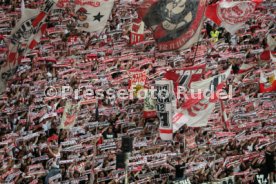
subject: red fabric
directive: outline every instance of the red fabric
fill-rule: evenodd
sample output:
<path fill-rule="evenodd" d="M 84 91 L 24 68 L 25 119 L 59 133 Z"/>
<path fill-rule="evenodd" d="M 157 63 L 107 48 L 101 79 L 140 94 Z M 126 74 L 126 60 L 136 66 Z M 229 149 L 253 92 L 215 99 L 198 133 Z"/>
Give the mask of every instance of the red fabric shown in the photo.
<path fill-rule="evenodd" d="M 42 22 L 41 21 L 46 15 L 46 13 L 44 12 L 40 12 L 37 17 L 33 20 L 32 25 L 33 23 L 33 27 L 35 27 L 40 23 L 38 22 Z"/>
<path fill-rule="evenodd" d="M 165 134 L 172 134 L 173 132 L 173 130 L 171 128 L 170 130 L 164 129 L 160 129 L 159 127 L 159 132 Z"/>
<path fill-rule="evenodd" d="M 259 88 L 260 86 L 260 91 L 261 93 L 276 92 L 276 80 L 274 80 L 271 86 L 272 87 L 265 88 L 265 85 L 262 83 L 260 83 Z"/>
<path fill-rule="evenodd" d="M 103 142 L 103 138 L 102 137 L 98 140 L 97 145 L 101 145 Z"/>
<path fill-rule="evenodd" d="M 33 27 L 35 27 L 40 23 L 38 22 L 42 22 L 41 21 L 46 15 L 46 13 L 44 12 L 40 12 L 40 14 L 36 17 L 32 23 Z"/>
<path fill-rule="evenodd" d="M 38 43 L 36 40 L 32 40 L 32 41 L 29 46 L 29 49 L 33 49 Z"/>
<path fill-rule="evenodd" d="M 167 71 L 164 76 L 165 78 L 169 80 L 173 80 L 175 82 L 179 79 L 179 75 L 177 74 L 173 71 Z"/>
<path fill-rule="evenodd" d="M 268 61 L 270 60 L 270 51 L 269 50 L 265 50 L 262 54 L 261 52 L 260 58 L 261 60 Z"/>
<path fill-rule="evenodd" d="M 205 16 L 213 21 L 218 25 L 219 25 L 221 24 L 221 20 L 218 18 L 217 13 L 217 9 L 218 3 L 214 4 L 212 4 L 207 7 L 205 14 Z"/>
<path fill-rule="evenodd" d="M 139 25 L 135 24 L 133 24 L 132 27 L 132 31 L 137 32 L 138 32 L 138 31 L 140 27 Z"/>
<path fill-rule="evenodd" d="M 8 61 L 11 62 L 13 62 L 15 65 L 15 61 L 16 59 L 17 53 L 12 52 L 14 53 L 9 53 L 8 57 Z"/>
<path fill-rule="evenodd" d="M 143 117 L 146 118 L 155 118 L 157 115 L 156 111 L 144 111 L 143 113 Z"/>
<path fill-rule="evenodd" d="M 189 99 L 189 96 L 185 101 L 181 106 L 183 107 L 181 108 L 187 108 L 188 109 L 195 105 L 196 104 L 200 101 L 201 101 L 203 96 L 202 94 L 201 98 L 192 98 L 192 95 Z M 194 96 L 196 96 L 200 95 L 198 94 L 196 95 Z"/>
<path fill-rule="evenodd" d="M 46 23 L 42 25 L 40 29 L 40 30 L 42 34 L 46 34 L 45 33 L 47 29 L 47 24 Z"/>
<path fill-rule="evenodd" d="M 48 142 L 55 141 L 59 140 L 58 139 L 58 136 L 55 134 L 53 135 L 47 139 Z"/>
<path fill-rule="evenodd" d="M 134 32 L 131 32 L 130 35 L 130 45 L 133 45 L 138 43 L 144 41 L 144 34 L 138 34 Z"/>

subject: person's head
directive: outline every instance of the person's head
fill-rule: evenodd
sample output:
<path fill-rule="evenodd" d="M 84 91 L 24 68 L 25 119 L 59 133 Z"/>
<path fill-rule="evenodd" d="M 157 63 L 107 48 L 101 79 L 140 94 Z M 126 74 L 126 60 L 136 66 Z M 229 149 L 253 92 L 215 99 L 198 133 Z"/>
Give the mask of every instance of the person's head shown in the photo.
<path fill-rule="evenodd" d="M 109 126 L 107 132 L 111 134 L 112 132 L 113 134 L 113 127 L 111 126 Z"/>

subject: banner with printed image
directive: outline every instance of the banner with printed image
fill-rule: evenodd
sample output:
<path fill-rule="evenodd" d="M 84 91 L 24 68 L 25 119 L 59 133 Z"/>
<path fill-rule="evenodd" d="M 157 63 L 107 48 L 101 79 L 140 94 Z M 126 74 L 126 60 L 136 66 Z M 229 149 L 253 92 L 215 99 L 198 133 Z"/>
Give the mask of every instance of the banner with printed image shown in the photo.
<path fill-rule="evenodd" d="M 137 92 L 142 89 L 144 89 L 145 83 L 146 85 L 147 76 L 146 71 L 133 71 L 135 72 L 130 72 L 130 77 L 131 75 L 129 83 L 129 89 L 133 91 L 133 95 L 136 97 L 137 96 Z"/>
<path fill-rule="evenodd" d="M 185 0 L 159 1 L 145 0 L 138 9 L 138 13 L 139 17 L 144 21 L 146 26 L 152 29 L 154 38 L 156 40 L 159 51 L 177 50 L 189 48 L 198 41 L 200 35 L 204 17 L 206 4 L 206 0 L 199 0 L 189 1 Z"/>
<path fill-rule="evenodd" d="M 65 107 L 61 121 L 61 124 L 59 128 L 62 129 L 69 129 L 73 127 L 78 116 L 79 111 L 80 107 L 80 102 L 75 104 L 71 101 L 67 101 Z"/>
<path fill-rule="evenodd" d="M 157 91 L 156 96 L 157 100 L 156 104 L 157 110 L 157 115 L 159 119 L 160 124 L 159 127 L 160 138 L 163 140 L 172 140 L 173 138 L 173 126 L 172 122 L 174 106 L 173 108 L 173 93 L 174 95 L 173 88 L 173 81 L 169 80 L 159 80 L 161 81 L 156 81 L 156 85 Z"/>
<path fill-rule="evenodd" d="M 79 0 L 75 1 L 76 6 L 75 9 L 75 13 L 77 17 L 78 21 L 78 29 L 83 31 L 90 32 L 94 32 L 101 33 L 105 27 L 106 25 L 112 10 L 114 2 L 114 0 L 106 0 L 102 1 L 98 0 L 78 1 Z"/>
<path fill-rule="evenodd" d="M 195 92 L 201 90 L 205 93 L 210 92 L 210 94 L 208 98 L 201 93 L 197 93 L 192 95 L 189 95 L 184 104 L 182 104 L 177 113 L 174 114 L 173 121 L 173 129 L 175 133 L 178 130 L 185 124 L 191 127 L 199 127 L 206 126 L 208 121 L 208 117 L 212 112 L 215 106 L 216 101 L 218 100 L 219 96 L 216 94 L 218 90 L 222 89 L 224 83 L 230 74 L 232 67 L 230 66 L 224 73 L 214 76 L 204 80 L 191 83 L 191 88 Z"/>

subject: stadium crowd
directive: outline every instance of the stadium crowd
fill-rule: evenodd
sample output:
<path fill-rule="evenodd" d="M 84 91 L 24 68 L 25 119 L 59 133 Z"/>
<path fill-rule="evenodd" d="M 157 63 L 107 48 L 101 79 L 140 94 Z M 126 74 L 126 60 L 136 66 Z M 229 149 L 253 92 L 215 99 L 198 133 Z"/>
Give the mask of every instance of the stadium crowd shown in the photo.
<path fill-rule="evenodd" d="M 187 179 L 194 184 L 219 182 L 226 178 L 234 178 L 236 184 L 276 182 L 275 131 L 276 91 L 260 92 L 260 73 L 276 71 L 276 64 L 271 53 L 275 52 L 275 45 L 269 43 L 268 37 L 275 41 L 275 3 L 267 1 L 259 7 L 250 21 L 233 36 L 209 20 L 205 20 L 200 41 L 191 48 L 183 51 L 158 52 L 150 30 L 145 30 L 145 41 L 129 46 L 131 21 L 137 17 L 134 4 L 116 1 L 105 31 L 100 35 L 78 31 L 73 4 L 69 3 L 65 9 L 55 9 L 47 20 L 47 30 L 39 45 L 22 59 L 15 75 L 11 76 L 3 93 L 0 97 L 0 159 L 0 183 L 20 183 L 24 184 L 47 183 L 124 183 L 125 169 L 116 169 L 116 153 L 120 152 L 122 136 L 128 135 L 134 138 L 133 150 L 129 158 L 128 177 L 130 183 L 169 183 L 175 180 Z M 207 66 L 201 80 L 224 72 L 231 65 L 232 72 L 226 83 L 225 90 L 230 91 L 229 86 L 232 86 L 232 97 L 217 102 L 206 127 L 192 127 L 184 126 L 174 133 L 172 141 L 162 141 L 159 136 L 159 120 L 157 116 L 147 117 L 143 116 L 145 108 L 144 100 L 135 98 L 131 99 L 108 98 L 108 94 L 103 91 L 104 99 L 98 99 L 85 95 L 87 87 L 93 91 L 112 89 L 128 89 L 130 77 L 129 71 L 137 69 L 145 71 L 147 76 L 146 86 L 152 86 L 156 80 L 162 79 L 167 70 L 203 64 Z M 1 66 L 6 58 L 6 39 L 20 17 L 20 2 L 12 1 L 1 2 L 0 37 Z M 68 101 L 80 105 L 74 125 L 67 129 L 62 128 L 63 112 Z M 26 8 L 38 8 L 43 1 L 25 1 Z M 176 105 L 180 106 L 184 99 L 180 99 Z M 63 94 L 65 87 L 72 90 Z M 77 94 L 71 91 L 77 90 Z"/>

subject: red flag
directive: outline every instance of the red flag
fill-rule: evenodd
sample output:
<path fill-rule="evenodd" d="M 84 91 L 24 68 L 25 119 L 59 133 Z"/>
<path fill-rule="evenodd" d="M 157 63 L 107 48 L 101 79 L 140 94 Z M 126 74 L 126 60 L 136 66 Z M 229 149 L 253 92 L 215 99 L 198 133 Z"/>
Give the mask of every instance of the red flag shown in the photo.
<path fill-rule="evenodd" d="M 133 45 L 140 42 L 144 41 L 144 22 L 140 19 L 135 19 L 132 24 L 132 26 L 130 34 L 130 45 Z"/>
<path fill-rule="evenodd" d="M 199 81 L 202 77 L 202 74 L 205 72 L 206 64 L 200 64 L 202 65 L 198 65 L 190 67 L 182 68 L 178 69 L 174 69 L 166 72 L 164 76 L 166 79 L 174 81 L 174 90 L 176 94 L 177 92 L 177 86 L 182 86 L 188 88 L 190 87 L 191 82 Z"/>

